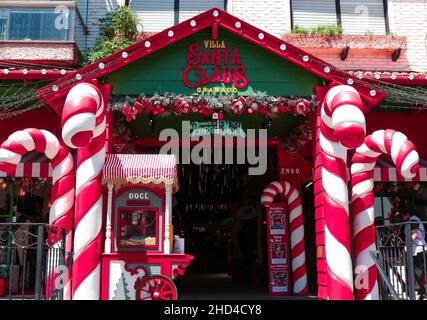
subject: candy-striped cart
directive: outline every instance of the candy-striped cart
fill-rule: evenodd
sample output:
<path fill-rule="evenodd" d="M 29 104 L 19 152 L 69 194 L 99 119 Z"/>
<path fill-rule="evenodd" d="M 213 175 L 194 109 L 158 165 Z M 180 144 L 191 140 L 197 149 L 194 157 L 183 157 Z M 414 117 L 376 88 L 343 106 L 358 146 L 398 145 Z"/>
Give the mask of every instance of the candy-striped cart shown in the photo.
<path fill-rule="evenodd" d="M 102 299 L 109 300 L 177 300 L 178 292 L 173 280 L 184 274 L 193 257 L 182 252 L 182 248 L 174 250 L 174 245 L 180 240 L 173 238 L 173 228 L 171 223 L 172 213 L 172 193 L 178 190 L 175 155 L 133 154 L 112 154 L 107 157 L 103 175 L 103 182 L 107 189 L 107 210 L 105 242 L 105 251 L 102 258 Z"/>

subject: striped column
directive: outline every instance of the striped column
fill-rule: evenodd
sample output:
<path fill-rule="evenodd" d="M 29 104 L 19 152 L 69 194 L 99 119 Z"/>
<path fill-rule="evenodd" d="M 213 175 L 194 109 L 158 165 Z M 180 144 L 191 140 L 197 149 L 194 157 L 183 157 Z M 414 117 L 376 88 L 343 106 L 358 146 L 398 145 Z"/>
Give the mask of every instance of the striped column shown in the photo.
<path fill-rule="evenodd" d="M 419 170 L 418 162 L 419 158 L 414 146 L 407 138 L 404 134 L 391 130 L 379 130 L 366 137 L 364 144 L 357 148 L 355 154 L 352 159 L 351 172 L 352 204 L 351 202 L 353 226 L 352 234 L 353 233 L 355 264 L 355 291 L 357 300 L 379 300 L 378 283 L 378 272 L 369 252 L 376 251 L 375 237 L 376 237 L 374 218 L 375 220 L 374 207 L 374 196 L 373 192 L 374 182 L 374 168 L 379 157 L 383 154 L 390 155 L 397 169 L 397 172 L 405 178 L 412 179 Z"/>
<path fill-rule="evenodd" d="M 106 116 L 102 94 L 95 85 L 84 83 L 79 83 L 71 89 L 67 96 L 62 115 L 62 136 L 64 141 L 69 147 L 78 148 L 76 178 L 76 201 L 74 221 L 75 230 L 74 237 L 74 262 L 72 280 L 73 278 L 73 300 L 98 300 L 100 296 L 101 268 L 102 238 L 101 229 L 102 224 L 103 200 L 101 180 L 102 180 L 102 170 L 105 162 L 106 124 Z"/>
<path fill-rule="evenodd" d="M 24 154 L 34 150 L 45 154 L 50 159 L 53 170 L 51 198 L 51 204 L 49 219 L 50 224 L 64 229 L 66 234 L 66 239 L 65 248 L 66 252 L 72 252 L 72 229 L 75 179 L 74 172 L 74 164 L 72 156 L 64 145 L 49 131 L 30 128 L 18 131 L 9 136 L 7 140 L 0 145 L 0 172 L 10 173 L 15 172 L 16 168 Z M 55 281 L 54 280 L 58 271 L 47 269 L 54 273 L 47 275 L 47 288 L 46 296 L 49 297 L 53 293 Z M 70 268 L 64 282 L 64 299 L 71 299 L 71 283 L 69 280 Z M 50 243 L 53 248 L 58 247 L 59 238 L 54 238 L 54 243 Z"/>
<path fill-rule="evenodd" d="M 340 85 L 330 89 L 326 95 L 321 108 L 321 118 L 319 138 L 321 153 L 321 172 L 323 195 L 323 207 L 325 223 L 325 249 L 327 269 L 327 298 L 333 300 L 353 300 L 353 272 L 351 255 L 348 194 L 347 185 L 348 180 L 347 169 L 347 149 L 356 148 L 362 144 L 365 136 L 365 121 L 363 113 L 363 104 L 357 91 L 352 86 Z"/>

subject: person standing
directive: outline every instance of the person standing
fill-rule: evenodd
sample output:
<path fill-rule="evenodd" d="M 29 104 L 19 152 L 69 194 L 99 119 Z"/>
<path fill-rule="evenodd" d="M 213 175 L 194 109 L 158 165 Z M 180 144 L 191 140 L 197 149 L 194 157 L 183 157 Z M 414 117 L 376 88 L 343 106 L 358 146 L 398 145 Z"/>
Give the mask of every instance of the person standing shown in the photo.
<path fill-rule="evenodd" d="M 414 271 L 415 279 L 420 289 L 420 295 L 419 299 L 422 300 L 426 298 L 426 292 L 424 282 L 424 272 L 426 264 L 427 246 L 425 239 L 425 228 L 420 218 L 416 215 L 410 215 L 408 211 L 404 211 L 403 214 L 403 219 L 406 221 L 411 223 L 412 253 L 413 253 Z"/>

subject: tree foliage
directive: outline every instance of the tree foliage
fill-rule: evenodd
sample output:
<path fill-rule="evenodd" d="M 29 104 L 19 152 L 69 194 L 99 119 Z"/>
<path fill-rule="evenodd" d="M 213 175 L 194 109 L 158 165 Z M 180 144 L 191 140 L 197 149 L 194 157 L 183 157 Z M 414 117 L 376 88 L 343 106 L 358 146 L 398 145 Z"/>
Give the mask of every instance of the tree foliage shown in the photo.
<path fill-rule="evenodd" d="M 100 36 L 96 41 L 95 46 L 84 54 L 83 63 L 85 65 L 90 64 L 96 61 L 123 49 L 131 45 L 137 41 L 140 34 L 139 27 L 140 23 L 138 15 L 127 6 L 120 6 L 106 14 L 104 18 L 100 19 Z"/>

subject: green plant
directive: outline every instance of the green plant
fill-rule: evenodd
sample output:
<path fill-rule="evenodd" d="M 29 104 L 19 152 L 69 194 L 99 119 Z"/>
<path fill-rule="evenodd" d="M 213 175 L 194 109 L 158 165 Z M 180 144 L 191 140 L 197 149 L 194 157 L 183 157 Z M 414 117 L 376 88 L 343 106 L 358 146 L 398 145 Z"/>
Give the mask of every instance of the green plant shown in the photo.
<path fill-rule="evenodd" d="M 366 36 L 374 36 L 375 34 L 375 33 L 371 31 L 367 31 L 363 34 Z"/>
<path fill-rule="evenodd" d="M 307 28 L 305 28 L 301 26 L 295 25 L 292 29 L 291 33 L 298 34 L 306 34 L 310 33 L 310 30 Z"/>
<path fill-rule="evenodd" d="M 311 29 L 311 33 L 314 34 L 319 34 L 327 36 L 339 35 L 343 34 L 343 29 L 341 25 L 335 24 L 321 24 Z"/>
<path fill-rule="evenodd" d="M 321 24 L 311 28 L 307 28 L 303 27 L 297 25 L 293 27 L 291 33 L 300 34 L 318 34 L 328 36 L 339 35 L 343 34 L 343 29 L 341 25 L 335 24 Z"/>
<path fill-rule="evenodd" d="M 139 34 L 138 27 L 140 23 L 138 15 L 127 6 L 120 6 L 107 14 L 104 19 L 100 19 L 100 37 L 95 41 L 95 46 L 84 54 L 82 63 L 85 65 L 90 64 L 127 47 L 131 45 L 137 41 Z"/>

